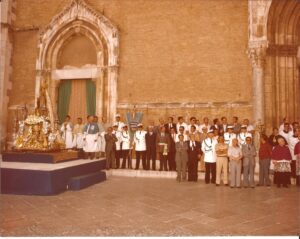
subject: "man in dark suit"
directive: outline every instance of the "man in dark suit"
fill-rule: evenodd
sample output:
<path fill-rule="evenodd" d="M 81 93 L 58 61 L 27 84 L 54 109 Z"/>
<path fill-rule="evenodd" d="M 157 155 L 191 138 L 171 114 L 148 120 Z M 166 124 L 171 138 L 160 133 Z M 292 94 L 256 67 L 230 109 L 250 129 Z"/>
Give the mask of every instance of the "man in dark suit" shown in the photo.
<path fill-rule="evenodd" d="M 179 142 L 176 142 L 175 145 L 176 151 L 176 155 L 175 159 L 176 161 L 177 179 L 175 179 L 179 182 L 184 181 L 186 181 L 186 169 L 188 157 L 188 151 L 187 153 L 188 147 L 187 142 L 184 141 L 184 137 L 181 133 L 178 137 L 179 138 Z"/>
<path fill-rule="evenodd" d="M 166 130 L 164 126 L 163 125 L 160 129 L 160 131 L 157 135 L 157 139 L 156 143 L 157 147 L 157 150 L 159 154 L 160 164 L 160 171 L 165 170 L 163 171 L 168 171 L 167 165 L 169 149 L 170 149 L 170 137 L 168 133 L 166 133 Z"/>
<path fill-rule="evenodd" d="M 171 128 L 174 128 L 176 132 L 176 124 L 172 121 L 174 121 L 173 117 L 169 117 L 168 119 L 168 123 L 167 123 L 164 125 L 166 129 L 166 133 L 168 133 L 169 134 L 171 130 Z"/>
<path fill-rule="evenodd" d="M 116 168 L 116 157 L 115 159 L 116 144 L 115 144 L 118 140 L 116 136 L 111 132 L 113 131 L 112 127 L 110 127 L 107 129 L 107 133 L 104 135 L 106 144 L 105 146 L 106 160 L 106 169 L 109 170 L 109 168 Z"/>
<path fill-rule="evenodd" d="M 146 139 L 146 148 L 147 162 L 146 164 L 147 170 L 150 170 L 150 162 L 152 159 L 152 170 L 155 170 L 156 168 L 156 141 L 157 135 L 154 131 L 154 127 L 153 126 L 149 126 L 148 129 L 148 131 L 145 137 Z"/>
<path fill-rule="evenodd" d="M 201 143 L 197 141 L 195 141 L 195 135 L 191 134 L 190 134 L 189 138 L 190 137 L 189 141 L 187 141 L 188 147 L 188 181 L 197 181 L 198 179 L 198 163 L 200 160 L 202 152 L 201 149 Z"/>
<path fill-rule="evenodd" d="M 227 119 L 224 115 L 221 119 L 221 125 L 220 132 L 218 133 L 223 134 L 226 132 L 227 132 L 228 122 L 227 123 Z"/>
<path fill-rule="evenodd" d="M 176 150 L 175 146 L 176 138 L 176 128 L 171 128 L 170 133 L 170 146 L 168 158 L 168 162 L 170 164 L 168 164 L 170 172 L 171 171 L 176 171 L 176 165 L 175 158 Z"/>

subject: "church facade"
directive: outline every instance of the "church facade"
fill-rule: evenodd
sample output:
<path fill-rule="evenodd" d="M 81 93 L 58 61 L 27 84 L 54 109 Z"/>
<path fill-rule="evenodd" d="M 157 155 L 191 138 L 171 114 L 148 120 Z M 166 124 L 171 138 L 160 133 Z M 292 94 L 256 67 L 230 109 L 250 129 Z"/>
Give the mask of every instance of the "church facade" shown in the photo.
<path fill-rule="evenodd" d="M 47 86 L 56 119 L 63 110 L 75 117 L 80 116 L 84 118 L 90 112 L 107 117 L 111 122 L 117 112 L 123 116 L 134 108 L 143 113 L 143 122 L 169 116 L 195 116 L 201 119 L 206 116 L 212 119 L 219 116 L 247 118 L 254 124 L 260 120 L 269 130 L 280 123 L 285 116 L 292 122 L 300 119 L 300 69 L 300 2 L 296 0 L 197 0 L 51 0 L 3 0 L 1 4 L 1 64 L 0 68 L 1 80 L 0 91 L 1 113 L 1 149 L 5 148 L 12 137 L 15 121 L 24 105 L 30 110 L 34 110 L 42 83 Z M 61 109 L 62 105 L 68 103 L 68 109 Z M 87 105 L 90 100 L 95 100 L 95 104 Z"/>

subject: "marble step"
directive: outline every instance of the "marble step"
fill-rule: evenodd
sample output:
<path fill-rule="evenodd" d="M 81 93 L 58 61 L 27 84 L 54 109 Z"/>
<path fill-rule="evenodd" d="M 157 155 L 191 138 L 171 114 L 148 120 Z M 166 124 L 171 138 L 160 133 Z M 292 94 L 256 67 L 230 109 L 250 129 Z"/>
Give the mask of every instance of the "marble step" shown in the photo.
<path fill-rule="evenodd" d="M 155 170 L 157 171 L 149 170 L 144 170 L 138 169 L 140 170 L 130 169 L 109 169 L 111 170 L 106 170 L 106 174 L 108 177 L 113 176 L 129 177 L 146 178 L 164 178 L 175 179 L 177 175 L 177 173 L 173 171 L 163 171 Z M 204 180 L 205 174 L 204 172 L 198 172 L 198 179 L 200 180 Z M 255 173 L 255 181 L 258 181 L 258 175 L 259 174 Z"/>

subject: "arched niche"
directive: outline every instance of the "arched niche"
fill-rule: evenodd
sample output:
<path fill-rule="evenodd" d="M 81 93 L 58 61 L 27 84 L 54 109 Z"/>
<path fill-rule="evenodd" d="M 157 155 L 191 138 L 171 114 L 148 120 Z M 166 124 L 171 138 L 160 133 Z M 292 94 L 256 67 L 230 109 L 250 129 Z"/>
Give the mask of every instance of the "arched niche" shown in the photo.
<path fill-rule="evenodd" d="M 56 68 L 59 69 L 63 69 L 69 67 L 75 67 L 79 68 L 90 65 L 97 65 L 97 54 L 95 46 L 91 40 L 83 34 L 77 33 L 72 36 L 67 40 L 66 40 L 58 53 L 58 59 Z"/>
<path fill-rule="evenodd" d="M 36 93 L 35 91 L 36 100 L 39 96 L 39 90 L 41 81 L 45 79 L 48 83 L 49 92 L 53 105 L 55 115 L 57 111 L 57 88 L 61 80 L 68 79 L 78 79 L 91 78 L 96 84 L 96 114 L 100 116 L 104 115 L 110 120 L 112 120 L 116 111 L 117 97 L 118 62 L 119 40 L 119 36 L 117 28 L 105 17 L 91 8 L 82 0 L 73 0 L 63 11 L 53 18 L 49 25 L 40 33 L 38 48 L 38 57 L 36 63 Z M 75 38 L 80 36 L 84 36 L 90 41 L 94 48 L 96 56 L 95 64 L 90 64 L 80 67 L 65 68 L 61 69 L 59 61 L 65 47 Z"/>

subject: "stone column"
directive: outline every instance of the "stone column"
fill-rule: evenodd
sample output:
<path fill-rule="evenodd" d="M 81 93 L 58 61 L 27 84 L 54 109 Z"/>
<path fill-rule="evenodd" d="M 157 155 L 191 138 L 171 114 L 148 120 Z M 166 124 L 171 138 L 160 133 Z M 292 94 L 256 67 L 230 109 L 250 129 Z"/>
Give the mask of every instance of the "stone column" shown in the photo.
<path fill-rule="evenodd" d="M 11 59 L 13 50 L 12 34 L 12 30 L 11 26 L 15 18 L 14 10 L 16 6 L 16 2 L 13 0 L 8 0 L 4 1 L 0 1 L 0 63 L 0 123 L 0 152 L 5 149 L 7 141 L 9 140 L 10 136 L 7 131 L 9 124 L 12 124 L 12 119 L 8 119 L 9 115 L 8 109 L 9 105 L 9 97 L 8 92 L 12 87 L 11 77 L 12 71 Z"/>
<path fill-rule="evenodd" d="M 264 99 L 264 74 L 265 62 L 267 43 L 265 42 L 258 43 L 258 45 L 257 42 L 254 44 L 249 44 L 248 54 L 252 64 L 252 73 L 253 95 L 253 120 L 255 123 L 259 121 L 263 123 L 265 122 L 264 115 L 265 115 L 265 111 L 264 106 L 265 108 Z"/>
<path fill-rule="evenodd" d="M 118 66 L 114 66 L 108 66 L 108 95 L 107 114 L 108 122 L 113 122 L 115 117 L 117 106 L 117 86 L 118 70 Z"/>

